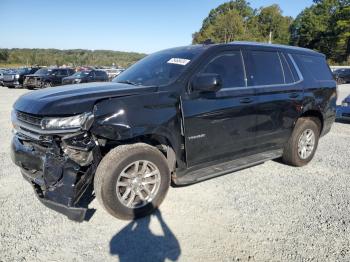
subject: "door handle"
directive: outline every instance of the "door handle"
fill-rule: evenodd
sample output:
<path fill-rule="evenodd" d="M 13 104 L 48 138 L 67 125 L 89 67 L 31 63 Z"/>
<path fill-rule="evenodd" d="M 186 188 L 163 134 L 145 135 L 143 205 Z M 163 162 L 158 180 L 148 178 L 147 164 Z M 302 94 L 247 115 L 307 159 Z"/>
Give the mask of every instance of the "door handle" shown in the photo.
<path fill-rule="evenodd" d="M 291 98 L 296 98 L 300 95 L 296 92 L 292 93 L 288 96 Z"/>
<path fill-rule="evenodd" d="M 240 99 L 240 103 L 248 104 L 249 103 L 253 102 L 253 99 L 247 97 L 245 98 Z"/>

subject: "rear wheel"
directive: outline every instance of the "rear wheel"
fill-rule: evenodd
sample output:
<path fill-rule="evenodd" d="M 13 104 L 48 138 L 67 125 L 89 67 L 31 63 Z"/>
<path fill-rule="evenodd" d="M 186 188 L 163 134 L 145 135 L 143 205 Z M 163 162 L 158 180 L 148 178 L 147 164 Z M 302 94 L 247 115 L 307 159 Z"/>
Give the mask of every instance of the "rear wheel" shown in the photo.
<path fill-rule="evenodd" d="M 154 211 L 162 202 L 168 190 L 170 183 L 170 173 L 166 159 L 162 153 L 156 148 L 146 144 L 140 143 L 130 145 L 123 145 L 111 150 L 102 160 L 97 169 L 94 180 L 94 189 L 98 200 L 112 216 L 122 219 L 132 219 L 145 216 Z"/>
<path fill-rule="evenodd" d="M 311 161 L 316 151 L 320 134 L 321 126 L 319 119 L 311 117 L 310 118 L 306 117 L 307 118 L 299 118 L 295 126 L 292 134 L 284 148 L 284 150 L 282 158 L 284 163 L 294 166 L 303 166 Z"/>

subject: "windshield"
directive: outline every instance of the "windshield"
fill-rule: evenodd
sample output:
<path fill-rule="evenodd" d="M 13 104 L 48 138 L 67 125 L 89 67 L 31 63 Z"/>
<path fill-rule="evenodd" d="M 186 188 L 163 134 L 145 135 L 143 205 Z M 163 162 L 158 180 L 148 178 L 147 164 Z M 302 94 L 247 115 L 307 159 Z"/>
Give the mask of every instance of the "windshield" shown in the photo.
<path fill-rule="evenodd" d="M 160 86 L 169 84 L 177 79 L 183 71 L 187 68 L 189 63 L 203 51 L 203 46 L 190 46 L 188 47 L 175 48 L 162 51 L 149 55 L 133 65 L 118 76 L 112 80 L 115 82 L 121 82 L 135 85 L 150 86 Z"/>
<path fill-rule="evenodd" d="M 47 75 L 51 74 L 53 70 L 52 69 L 42 68 L 43 69 L 40 69 L 34 73 L 37 75 Z"/>
<path fill-rule="evenodd" d="M 19 68 L 16 72 L 19 74 L 25 74 L 30 72 L 30 69 L 28 68 Z"/>
<path fill-rule="evenodd" d="M 72 77 L 83 77 L 89 75 L 90 71 L 79 71 L 81 72 L 77 72 L 72 75 Z"/>

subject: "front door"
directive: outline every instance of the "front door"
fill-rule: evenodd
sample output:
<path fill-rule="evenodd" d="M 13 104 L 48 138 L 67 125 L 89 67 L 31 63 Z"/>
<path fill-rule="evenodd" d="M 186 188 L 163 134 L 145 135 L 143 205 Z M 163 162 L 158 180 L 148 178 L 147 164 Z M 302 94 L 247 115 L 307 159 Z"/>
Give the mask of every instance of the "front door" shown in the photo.
<path fill-rule="evenodd" d="M 256 120 L 255 107 L 256 101 L 253 88 L 246 87 L 246 80 L 241 51 L 237 49 L 218 53 L 207 60 L 195 74 L 206 73 L 214 73 L 220 75 L 222 82 L 222 86 L 220 90 L 216 92 L 208 92 L 190 91 L 184 95 L 181 99 L 184 121 L 185 142 L 187 162 L 188 167 L 212 161 L 230 159 L 238 157 L 248 152 L 254 147 L 255 129 Z"/>

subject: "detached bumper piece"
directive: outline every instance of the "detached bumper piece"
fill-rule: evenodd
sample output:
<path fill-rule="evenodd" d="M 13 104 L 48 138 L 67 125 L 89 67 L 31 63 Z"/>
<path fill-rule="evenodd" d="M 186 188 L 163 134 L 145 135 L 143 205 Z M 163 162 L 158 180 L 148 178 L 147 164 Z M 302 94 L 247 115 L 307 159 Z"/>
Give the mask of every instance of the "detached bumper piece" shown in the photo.
<path fill-rule="evenodd" d="M 39 200 L 46 206 L 54 210 L 67 216 L 69 219 L 80 222 L 84 220 L 87 208 L 79 206 L 79 201 L 92 181 L 94 172 L 99 161 L 95 163 L 94 159 L 99 160 L 101 155 L 97 146 L 90 148 L 91 158 L 91 164 L 82 166 L 68 157 L 68 155 L 64 154 L 58 144 L 54 140 L 45 146 L 39 143 L 19 138 L 18 136 L 14 136 L 11 148 L 11 156 L 14 163 L 21 167 L 21 172 L 24 178 L 33 185 L 36 194 Z"/>

